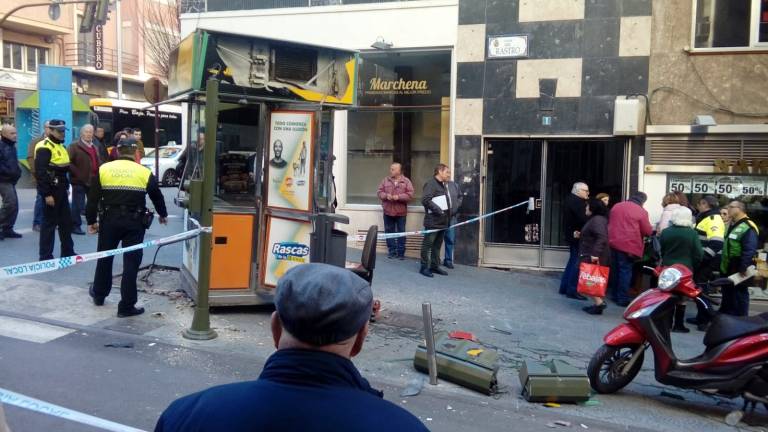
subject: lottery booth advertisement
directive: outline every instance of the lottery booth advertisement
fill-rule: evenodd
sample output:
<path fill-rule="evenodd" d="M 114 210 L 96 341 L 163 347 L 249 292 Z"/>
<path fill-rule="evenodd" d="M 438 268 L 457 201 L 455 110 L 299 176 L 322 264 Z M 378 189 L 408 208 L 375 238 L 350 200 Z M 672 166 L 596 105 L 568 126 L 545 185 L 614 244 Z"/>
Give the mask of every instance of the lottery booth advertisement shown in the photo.
<path fill-rule="evenodd" d="M 195 229 L 195 221 L 213 228 L 212 233 L 185 241 L 183 249 L 182 286 L 191 296 L 196 297 L 202 278 L 208 279 L 210 306 L 267 304 L 272 302 L 274 288 L 282 275 L 291 268 L 310 261 L 310 238 L 317 215 L 333 213 L 335 196 L 332 174 L 332 144 L 333 110 L 355 105 L 356 52 L 277 40 L 202 30 L 198 30 L 184 39 L 172 54 L 169 81 L 169 101 L 182 102 L 187 108 L 188 149 L 177 203 L 185 208 L 186 229 Z"/>

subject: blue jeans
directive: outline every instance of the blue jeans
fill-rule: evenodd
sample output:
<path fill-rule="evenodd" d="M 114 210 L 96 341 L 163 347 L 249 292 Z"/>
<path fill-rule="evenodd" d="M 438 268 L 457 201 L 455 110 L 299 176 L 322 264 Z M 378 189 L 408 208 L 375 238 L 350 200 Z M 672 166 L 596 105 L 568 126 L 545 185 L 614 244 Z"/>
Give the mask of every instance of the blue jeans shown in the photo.
<path fill-rule="evenodd" d="M 384 219 L 385 233 L 398 233 L 405 232 L 406 216 L 389 216 L 385 214 Z M 386 239 L 389 256 L 394 256 L 403 257 L 405 254 L 405 236 L 392 239 Z"/>
<path fill-rule="evenodd" d="M 38 193 L 35 200 L 33 218 L 33 225 L 40 226 L 42 225 L 43 217 L 43 197 Z"/>
<path fill-rule="evenodd" d="M 445 231 L 444 241 L 445 247 L 444 263 L 453 263 L 453 252 L 455 244 L 455 240 L 456 236 L 455 229 L 452 228 Z M 457 218 L 452 216 L 450 223 L 451 226 L 457 224 Z"/>
<path fill-rule="evenodd" d="M 72 194 L 71 217 L 72 215 L 73 228 L 77 229 L 81 229 L 82 223 L 81 213 L 85 210 L 86 202 L 86 198 L 88 191 L 88 187 L 83 185 L 72 185 Z"/>
<path fill-rule="evenodd" d="M 618 303 L 630 302 L 632 300 L 628 294 L 631 282 L 632 282 L 634 259 L 628 254 L 624 252 L 612 249 L 612 263 L 611 276 L 609 279 L 609 283 L 612 299 Z"/>
<path fill-rule="evenodd" d="M 579 242 L 575 242 L 571 244 L 569 249 L 570 255 L 562 276 L 559 291 L 560 294 L 569 295 L 577 295 L 577 289 L 579 262 Z"/>

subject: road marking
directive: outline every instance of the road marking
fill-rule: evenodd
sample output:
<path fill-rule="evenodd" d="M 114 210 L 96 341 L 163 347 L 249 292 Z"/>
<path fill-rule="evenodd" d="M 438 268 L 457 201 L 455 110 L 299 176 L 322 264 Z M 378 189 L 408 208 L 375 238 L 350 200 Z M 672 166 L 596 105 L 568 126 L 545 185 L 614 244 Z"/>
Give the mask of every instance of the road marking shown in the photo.
<path fill-rule="evenodd" d="M 0 388 L 0 402 L 56 417 L 61 418 L 113 432 L 143 432 L 145 431 L 124 425 L 69 409 L 21 394 Z"/>
<path fill-rule="evenodd" d="M 0 336 L 4 336 L 16 339 L 37 343 L 45 343 L 74 332 L 74 330 L 62 327 L 9 317 L 0 317 Z"/>

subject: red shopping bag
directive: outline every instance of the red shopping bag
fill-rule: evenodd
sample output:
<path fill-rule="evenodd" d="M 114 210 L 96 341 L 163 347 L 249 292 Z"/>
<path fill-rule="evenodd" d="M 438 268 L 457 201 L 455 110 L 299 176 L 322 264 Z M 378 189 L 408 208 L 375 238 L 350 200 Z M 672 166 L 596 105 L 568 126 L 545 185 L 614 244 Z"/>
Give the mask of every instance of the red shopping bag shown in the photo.
<path fill-rule="evenodd" d="M 579 274 L 578 279 L 577 292 L 585 296 L 600 297 L 605 297 L 608 284 L 608 280 L 610 269 L 609 267 L 584 262 L 579 265 Z"/>

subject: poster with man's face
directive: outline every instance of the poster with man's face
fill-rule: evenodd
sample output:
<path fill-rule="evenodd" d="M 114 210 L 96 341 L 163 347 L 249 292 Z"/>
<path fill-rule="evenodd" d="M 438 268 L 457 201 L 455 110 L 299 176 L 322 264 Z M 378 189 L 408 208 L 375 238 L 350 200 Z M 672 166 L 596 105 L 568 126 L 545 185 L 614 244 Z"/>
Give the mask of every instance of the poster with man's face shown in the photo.
<path fill-rule="evenodd" d="M 313 127 L 314 113 L 310 112 L 288 111 L 276 111 L 271 114 L 267 178 L 268 184 L 267 205 L 271 207 L 307 212 L 311 210 L 312 182 Z"/>

